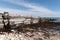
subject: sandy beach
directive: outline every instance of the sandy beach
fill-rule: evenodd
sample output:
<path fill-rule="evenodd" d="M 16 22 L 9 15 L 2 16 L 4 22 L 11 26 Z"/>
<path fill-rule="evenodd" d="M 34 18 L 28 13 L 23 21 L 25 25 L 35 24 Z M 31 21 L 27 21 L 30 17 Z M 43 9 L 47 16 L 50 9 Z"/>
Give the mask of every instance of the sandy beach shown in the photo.
<path fill-rule="evenodd" d="M 40 28 L 40 27 L 36 29 L 28 28 L 23 29 L 25 30 L 21 30 L 21 32 L 16 31 L 16 30 L 10 33 L 6 32 L 0 32 L 0 40 L 60 40 L 60 31 L 58 30 L 45 28 Z"/>

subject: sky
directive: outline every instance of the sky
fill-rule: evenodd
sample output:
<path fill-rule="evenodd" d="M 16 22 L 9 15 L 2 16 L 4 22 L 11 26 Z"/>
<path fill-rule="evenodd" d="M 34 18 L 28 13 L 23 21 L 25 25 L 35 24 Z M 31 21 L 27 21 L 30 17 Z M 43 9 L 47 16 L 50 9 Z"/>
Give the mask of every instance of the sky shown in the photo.
<path fill-rule="evenodd" d="M 40 17 L 38 16 L 43 17 L 60 17 L 60 0 L 0 0 L 0 13 L 6 12 L 10 12 L 8 13 L 14 15 L 14 14 L 19 15 L 26 15 L 30 16 L 31 15 L 35 17 Z"/>

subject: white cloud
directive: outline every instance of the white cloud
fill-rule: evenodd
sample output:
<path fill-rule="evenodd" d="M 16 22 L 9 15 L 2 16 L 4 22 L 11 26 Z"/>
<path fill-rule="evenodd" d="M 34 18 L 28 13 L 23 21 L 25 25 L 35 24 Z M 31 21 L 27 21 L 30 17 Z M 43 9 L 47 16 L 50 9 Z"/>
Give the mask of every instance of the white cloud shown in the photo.
<path fill-rule="evenodd" d="M 26 3 L 25 4 L 24 0 L 5 0 L 11 3 L 18 4 L 16 5 L 21 5 L 27 7 L 32 8 L 31 11 L 36 11 L 44 13 L 55 13 L 47 8 L 45 8 L 41 6 L 37 6 L 32 4 Z"/>
<path fill-rule="evenodd" d="M 7 9 L 7 11 L 9 12 L 9 11 L 14 13 L 25 13 L 26 14 L 27 13 L 28 14 L 28 13 L 31 13 L 32 14 L 33 13 L 34 15 L 36 14 L 39 13 L 39 15 L 41 15 L 41 16 L 56 16 L 57 15 L 57 13 L 60 13 L 60 12 L 56 12 L 48 9 L 49 9 L 42 6 L 37 6 L 37 5 L 34 5 L 29 3 L 25 3 L 24 0 L 4 0 L 5 2 L 10 2 L 10 3 L 16 4 L 16 5 L 20 5 L 25 7 L 31 8 L 31 9 L 29 9 L 29 11 L 25 11 L 24 10 L 22 11 L 22 10 L 17 10 L 17 9 Z M 34 13 L 36 13 L 34 14 Z M 58 15 L 59 15 L 59 14 Z"/>
<path fill-rule="evenodd" d="M 12 13 L 12 15 L 16 15 L 17 13 L 17 15 L 21 14 L 19 15 L 30 16 L 32 15 L 36 17 L 38 16 L 45 17 L 49 17 L 54 16 L 52 17 L 56 16 L 59 17 L 60 14 L 56 15 L 58 14 L 55 14 L 60 12 L 55 12 L 57 13 L 50 15 L 52 14 L 48 14 L 42 13 L 40 15 L 40 12 L 38 12 L 26 11 L 16 9 L 6 8 L 0 8 L 0 13 L 7 12 L 9 12 L 10 16 Z M 38 14 L 37 15 L 37 13 L 38 13 Z"/>
<path fill-rule="evenodd" d="M 0 13 L 6 12 L 10 12 L 8 13 L 11 14 L 15 15 L 13 14 L 17 15 L 15 14 L 20 15 L 18 14 L 23 15 L 28 15 L 34 12 L 26 11 L 16 9 L 6 8 L 1 8 L 0 6 Z"/>

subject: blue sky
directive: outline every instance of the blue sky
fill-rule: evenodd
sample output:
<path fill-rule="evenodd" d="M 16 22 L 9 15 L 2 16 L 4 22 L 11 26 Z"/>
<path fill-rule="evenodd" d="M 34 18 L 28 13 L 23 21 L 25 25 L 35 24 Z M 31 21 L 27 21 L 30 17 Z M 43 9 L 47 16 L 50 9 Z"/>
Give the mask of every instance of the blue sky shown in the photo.
<path fill-rule="evenodd" d="M 0 0 L 0 13 L 6 11 L 10 13 L 10 14 L 14 14 L 27 15 L 31 15 L 37 17 L 39 16 L 44 17 L 60 17 L 60 0 Z"/>

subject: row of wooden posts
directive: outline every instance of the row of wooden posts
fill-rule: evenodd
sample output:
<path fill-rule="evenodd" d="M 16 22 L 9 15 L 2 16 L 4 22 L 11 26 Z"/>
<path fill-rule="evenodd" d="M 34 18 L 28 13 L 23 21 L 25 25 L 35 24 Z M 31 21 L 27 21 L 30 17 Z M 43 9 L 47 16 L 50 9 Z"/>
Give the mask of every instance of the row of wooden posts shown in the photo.
<path fill-rule="evenodd" d="M 4 12 L 4 14 L 2 14 L 3 21 L 4 27 L 4 29 L 9 29 L 10 27 L 10 20 L 9 22 L 10 18 L 9 13 L 8 12 Z M 30 25 L 31 23 L 32 25 L 32 19 L 33 21 L 32 17 L 30 17 L 31 21 Z M 5 21 L 3 20 L 7 20 L 7 25 L 5 25 Z"/>

